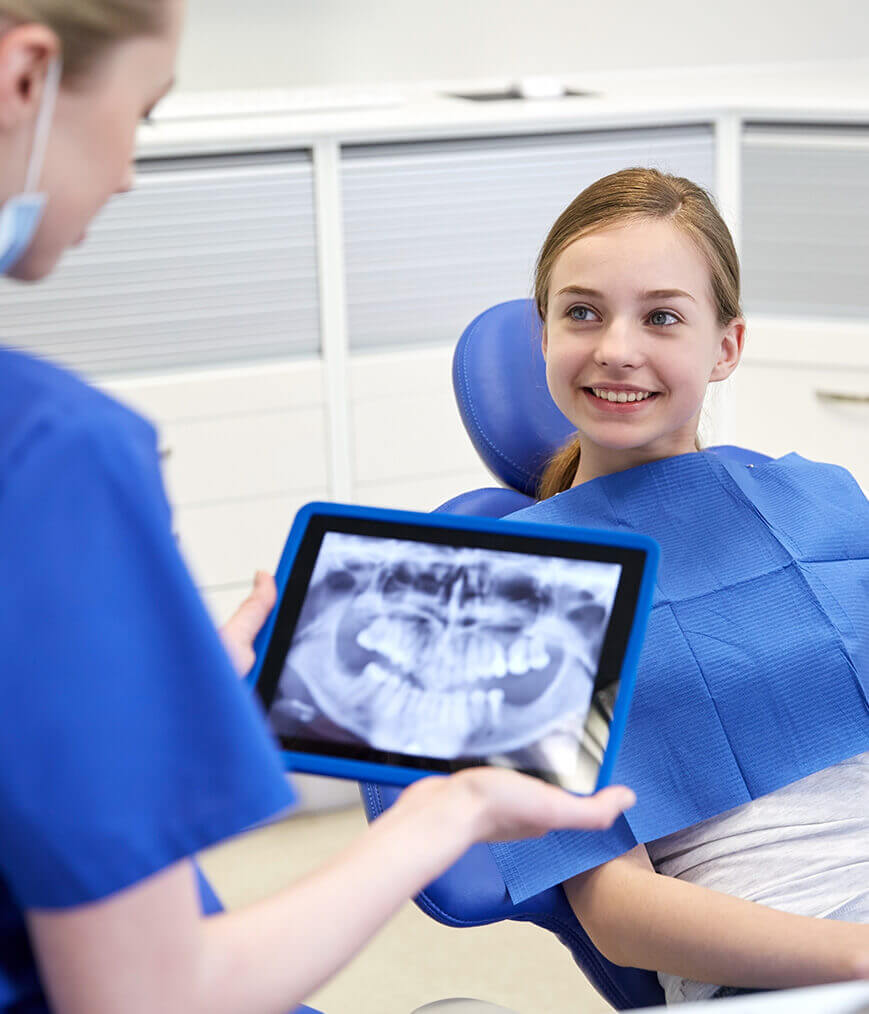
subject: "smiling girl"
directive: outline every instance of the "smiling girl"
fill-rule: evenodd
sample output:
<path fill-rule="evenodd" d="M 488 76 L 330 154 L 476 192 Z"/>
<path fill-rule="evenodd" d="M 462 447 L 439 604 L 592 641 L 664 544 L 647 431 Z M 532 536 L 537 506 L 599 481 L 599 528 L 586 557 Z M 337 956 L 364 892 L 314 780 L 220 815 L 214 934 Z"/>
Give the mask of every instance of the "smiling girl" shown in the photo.
<path fill-rule="evenodd" d="M 628 169 L 600 180 L 579 195 L 554 224 L 539 257 L 535 293 L 541 319 L 548 385 L 554 401 L 578 433 L 550 462 L 539 487 L 541 501 L 604 476 L 699 451 L 697 427 L 707 386 L 728 378 L 739 363 L 746 333 L 739 297 L 739 265 L 731 237 L 708 195 L 691 182 L 648 169 Z M 869 970 L 869 753 L 863 752 L 737 807 L 632 850 L 569 880 L 564 887 L 576 915 L 600 950 L 614 963 L 657 971 L 670 1002 L 847 979 Z M 734 531 L 729 553 L 740 554 L 740 535 Z M 675 664 L 666 679 L 674 683 L 683 676 Z M 865 710 L 852 719 L 869 731 Z M 711 553 L 695 565 L 715 568 Z M 783 752 L 788 739 L 787 725 L 779 731 Z M 727 637 L 742 637 L 735 622 Z M 641 468 L 631 488 L 640 488 Z"/>

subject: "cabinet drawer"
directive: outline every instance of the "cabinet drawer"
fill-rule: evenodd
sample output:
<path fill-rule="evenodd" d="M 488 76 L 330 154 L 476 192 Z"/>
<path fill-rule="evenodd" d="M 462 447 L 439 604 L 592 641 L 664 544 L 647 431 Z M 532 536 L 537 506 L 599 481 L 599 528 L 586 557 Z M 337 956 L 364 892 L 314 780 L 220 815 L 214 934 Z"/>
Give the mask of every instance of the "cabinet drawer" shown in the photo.
<path fill-rule="evenodd" d="M 354 444 L 357 482 L 361 484 L 375 480 L 390 480 L 401 476 L 412 477 L 432 476 L 440 473 L 471 470 L 479 460 L 462 425 L 452 398 L 436 391 L 428 394 L 397 396 L 377 402 L 365 402 L 353 406 Z"/>
<path fill-rule="evenodd" d="M 286 493 L 327 486 L 327 435 L 321 365 L 318 360 L 305 364 L 282 364 L 227 371 L 209 371 L 104 384 L 106 390 L 152 419 L 158 429 L 168 492 L 175 507 Z"/>
<path fill-rule="evenodd" d="M 354 358 L 350 368 L 355 480 L 359 490 L 372 483 L 391 483 L 404 477 L 425 478 L 448 473 L 471 472 L 480 466 L 477 455 L 464 429 L 456 406 L 451 377 L 452 348 Z"/>
<path fill-rule="evenodd" d="M 327 487 L 325 417 L 321 408 L 279 414 L 230 417 L 168 424 L 161 430 L 161 446 L 164 456 L 164 472 L 170 499 L 177 506 L 284 493 L 298 488 Z"/>
<path fill-rule="evenodd" d="M 865 491 L 869 491 L 869 367 L 836 368 L 788 367 L 749 361 L 743 363 L 733 376 L 730 389 L 730 423 L 733 442 L 777 457 L 795 451 L 807 458 L 842 465 L 852 473 Z"/>
<path fill-rule="evenodd" d="M 326 498 L 326 488 L 314 488 L 305 492 L 233 503 L 225 503 L 179 508 L 175 513 L 174 526 L 179 538 L 179 545 L 199 587 L 213 589 L 218 586 L 245 585 L 250 584 L 257 569 L 275 570 L 288 533 L 297 510 L 307 501 Z"/>
<path fill-rule="evenodd" d="M 298 361 L 274 361 L 261 365 L 188 371 L 103 380 L 99 385 L 106 391 L 148 418 L 164 423 L 209 418 L 216 416 L 274 412 L 314 406 L 324 403 L 323 368 L 319 357 Z"/>
<path fill-rule="evenodd" d="M 387 482 L 360 484 L 355 488 L 354 499 L 359 503 L 372 506 L 431 512 L 441 504 L 462 493 L 482 487 L 493 487 L 499 485 L 485 470 L 479 462 L 476 469 L 430 477 L 408 478 Z"/>

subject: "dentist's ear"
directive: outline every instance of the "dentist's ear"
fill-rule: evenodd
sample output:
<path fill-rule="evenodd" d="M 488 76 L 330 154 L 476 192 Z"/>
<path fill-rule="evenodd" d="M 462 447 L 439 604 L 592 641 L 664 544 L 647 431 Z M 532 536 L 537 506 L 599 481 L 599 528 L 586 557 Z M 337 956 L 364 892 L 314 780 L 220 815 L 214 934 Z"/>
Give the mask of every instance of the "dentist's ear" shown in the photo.
<path fill-rule="evenodd" d="M 58 37 L 52 30 L 40 24 L 29 23 L 0 30 L 0 129 L 12 130 L 23 122 L 34 119 L 39 109 L 47 71 L 52 59 L 60 54 L 61 46 Z"/>
<path fill-rule="evenodd" d="M 722 333 L 721 341 L 718 358 L 710 376 L 710 382 L 723 380 L 730 376 L 740 361 L 744 345 L 746 324 L 742 317 L 732 319 Z"/>

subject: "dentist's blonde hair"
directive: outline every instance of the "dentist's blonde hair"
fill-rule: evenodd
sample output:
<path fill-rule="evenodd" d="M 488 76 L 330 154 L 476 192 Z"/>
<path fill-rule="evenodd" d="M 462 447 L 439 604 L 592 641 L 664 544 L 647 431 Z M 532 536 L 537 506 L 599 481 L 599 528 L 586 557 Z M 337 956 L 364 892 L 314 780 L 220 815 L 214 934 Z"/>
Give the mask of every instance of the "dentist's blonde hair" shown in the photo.
<path fill-rule="evenodd" d="M 742 314 L 740 302 L 740 267 L 732 237 L 708 192 L 690 180 L 647 168 L 628 168 L 602 178 L 589 186 L 573 200 L 554 223 L 543 245 L 536 264 L 534 293 L 537 310 L 542 322 L 546 323 L 551 275 L 556 261 L 567 246 L 583 236 L 603 228 L 641 219 L 667 219 L 692 239 L 707 262 L 718 323 L 723 327 Z M 538 485 L 537 496 L 542 500 L 570 488 L 576 475 L 580 457 L 580 440 L 574 437 L 549 460 Z"/>
<path fill-rule="evenodd" d="M 0 32 L 7 21 L 13 24 L 39 23 L 53 30 L 61 41 L 64 79 L 73 80 L 86 74 L 104 52 L 114 43 L 133 37 L 161 34 L 166 24 L 166 0 L 0 0 Z"/>

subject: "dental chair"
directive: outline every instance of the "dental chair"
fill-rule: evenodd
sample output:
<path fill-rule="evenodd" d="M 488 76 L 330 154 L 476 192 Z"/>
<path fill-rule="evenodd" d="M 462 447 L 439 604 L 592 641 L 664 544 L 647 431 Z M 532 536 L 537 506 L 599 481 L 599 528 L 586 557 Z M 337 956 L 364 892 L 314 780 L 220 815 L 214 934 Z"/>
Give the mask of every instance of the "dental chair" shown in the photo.
<path fill-rule="evenodd" d="M 496 305 L 478 316 L 462 334 L 453 357 L 453 384 L 462 421 L 480 457 L 502 487 L 477 489 L 455 497 L 438 508 L 438 512 L 499 518 L 534 503 L 536 484 L 549 457 L 572 435 L 573 427 L 554 404 L 547 390 L 541 344 L 541 326 L 533 301 L 522 299 Z M 445 873 L 426 887 L 415 899 L 418 908 L 437 921 L 451 927 L 480 926 L 504 920 L 530 922 L 557 935 L 596 990 L 617 1010 L 663 1005 L 666 999 L 654 972 L 613 965 L 596 949 L 573 913 L 560 885 L 514 906 L 487 845 L 475 845 Z M 376 818 L 395 801 L 401 789 L 366 782 L 360 786 L 368 820 Z M 748 464 L 769 459 L 765 456 L 727 445 L 708 449 Z"/>

